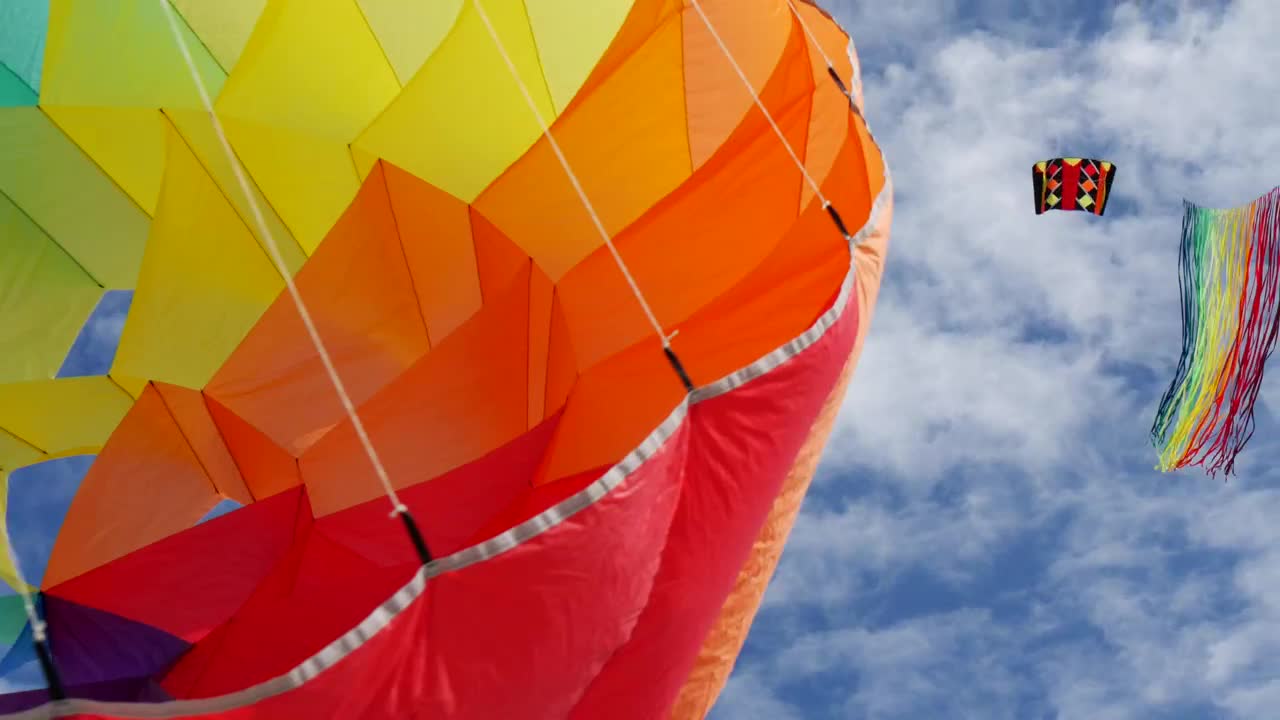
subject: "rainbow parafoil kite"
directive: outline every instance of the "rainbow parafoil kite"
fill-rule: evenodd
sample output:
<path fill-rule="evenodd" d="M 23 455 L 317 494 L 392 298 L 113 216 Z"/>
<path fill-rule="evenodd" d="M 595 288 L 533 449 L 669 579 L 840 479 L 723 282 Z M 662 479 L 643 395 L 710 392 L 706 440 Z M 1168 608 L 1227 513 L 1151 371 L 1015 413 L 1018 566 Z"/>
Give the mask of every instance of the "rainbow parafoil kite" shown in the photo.
<path fill-rule="evenodd" d="M 1076 211 L 1086 212 L 1101 216 L 1105 211 L 1116 169 L 1110 161 L 1084 158 L 1054 158 L 1033 164 L 1033 187 L 1036 215 L 1042 214 L 1049 210 Z"/>
<path fill-rule="evenodd" d="M 704 716 L 727 678 L 811 477 L 871 318 L 889 234 L 892 189 L 879 151 L 864 122 L 851 42 L 812 2 L 792 0 L 9 0 L 0 4 L 0 479 L 9 497 L 54 493 L 25 467 L 65 456 L 94 455 L 63 513 L 7 515 L 0 628 L 1 717 L 168 718 L 695 718 Z M 134 292 L 109 375 L 55 378 L 69 347 L 105 290 Z M 39 668 L 35 682 L 14 686 L 21 669 Z M 20 561 L 48 541 L 37 567 Z"/>
<path fill-rule="evenodd" d="M 1182 298 L 1183 346 L 1174 377 L 1159 406 L 1150 435 L 1159 453 L 1158 470 L 1169 471 L 1192 465 L 1202 465 L 1213 477 L 1219 470 L 1231 475 L 1237 457 L 1254 433 L 1253 412 L 1267 360 L 1273 350 L 1280 330 L 1280 186 L 1245 206 L 1228 209 L 1204 208 L 1186 201 L 1180 255 L 1180 289 Z"/>

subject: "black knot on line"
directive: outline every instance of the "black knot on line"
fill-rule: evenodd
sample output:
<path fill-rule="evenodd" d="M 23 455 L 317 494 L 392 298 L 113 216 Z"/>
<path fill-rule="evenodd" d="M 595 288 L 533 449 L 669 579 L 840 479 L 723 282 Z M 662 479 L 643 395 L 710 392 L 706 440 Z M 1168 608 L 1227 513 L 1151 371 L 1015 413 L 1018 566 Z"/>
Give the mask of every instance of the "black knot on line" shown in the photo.
<path fill-rule="evenodd" d="M 853 239 L 846 226 L 842 218 L 834 206 L 828 203 L 825 208 L 827 212 L 832 219 L 838 229 L 846 239 L 852 242 Z"/>

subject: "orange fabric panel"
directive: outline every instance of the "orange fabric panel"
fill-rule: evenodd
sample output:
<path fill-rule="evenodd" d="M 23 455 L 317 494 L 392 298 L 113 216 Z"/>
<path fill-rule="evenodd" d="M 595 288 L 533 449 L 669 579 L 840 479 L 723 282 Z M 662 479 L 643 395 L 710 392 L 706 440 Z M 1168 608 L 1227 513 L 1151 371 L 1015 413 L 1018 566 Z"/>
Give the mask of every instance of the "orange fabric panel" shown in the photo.
<path fill-rule="evenodd" d="M 809 133 L 809 143 L 803 156 L 807 171 L 821 183 L 831 169 L 849 131 L 849 101 L 829 75 L 823 55 L 817 50 L 806 44 L 815 86 Z M 802 207 L 813 200 L 813 190 L 806 184 L 802 191 L 801 202 Z M 830 57 L 837 65 L 837 72 L 842 72 L 837 59 L 847 57 L 843 52 L 829 53 Z M 800 11 L 807 16 L 815 11 L 811 6 L 798 5 Z M 812 28 L 817 26 L 817 18 L 806 17 Z M 822 22 L 820 32 L 827 34 L 829 23 Z M 849 76 L 847 72 L 841 75 L 847 87 Z M 842 36 L 836 28 L 836 34 Z"/>
<path fill-rule="evenodd" d="M 156 381 L 153 385 L 193 450 L 203 468 L 219 494 L 242 504 L 251 503 L 253 499 L 244 480 L 217 427 L 211 417 L 203 395 L 198 391 Z"/>
<path fill-rule="evenodd" d="M 886 185 L 887 181 L 884 164 L 879 147 L 875 143 L 865 123 L 859 122 L 852 125 L 860 142 L 864 162 L 858 164 L 858 169 L 865 171 L 864 187 L 872 188 L 872 195 L 867 198 L 868 205 L 875 191 Z M 863 210 L 862 215 L 857 217 L 865 216 L 867 210 Z"/>
<path fill-rule="evenodd" d="M 849 264 L 848 245 L 824 209 L 816 203 L 810 204 L 771 255 L 737 285 L 714 300 L 684 324 L 684 330 L 674 343 L 696 384 L 710 383 L 776 348 L 779 343 L 804 331 L 833 300 Z M 856 134 L 849 132 L 822 187 L 852 229 L 866 221 L 870 206 L 868 195 L 878 189 L 864 186 L 863 150 Z M 845 125 L 851 128 L 856 124 L 846 112 Z"/>
<path fill-rule="evenodd" d="M 802 176 L 759 109 L 753 110 L 735 134 L 692 179 L 619 236 L 615 243 L 658 319 L 668 331 L 732 285 L 766 257 L 796 217 Z M 603 247 L 568 273 L 558 287 L 573 336 L 578 366 L 584 369 L 653 332 L 608 249 Z M 808 95 L 813 81 L 801 46 L 796 40 L 761 97 L 774 110 L 777 123 L 797 152 L 803 151 L 808 125 Z"/>
<path fill-rule="evenodd" d="M 884 201 L 879 215 L 871 233 L 854 250 L 854 259 L 857 275 L 856 291 L 859 297 L 861 307 L 868 317 L 874 310 L 882 278 L 890 241 L 890 231 L 894 210 L 893 185 L 891 179 L 885 176 L 882 168 L 876 168 L 876 175 L 883 185 Z M 862 342 L 870 323 L 865 321 L 859 328 L 858 343 Z"/>
<path fill-rule="evenodd" d="M 716 299 L 687 321 L 673 344 L 683 360 L 695 384 L 704 385 L 715 381 L 773 350 L 782 342 L 803 332 L 833 300 L 849 264 L 847 244 L 821 206 L 812 205 L 764 263 L 733 288 Z"/>
<path fill-rule="evenodd" d="M 502 295 L 514 277 L 529 266 L 531 261 L 527 253 L 519 247 L 490 222 L 472 208 L 471 213 L 471 225 L 482 296 L 489 301 Z"/>
<path fill-rule="evenodd" d="M 797 6 L 809 27 L 848 89 L 853 93 L 855 103 L 860 112 L 864 110 L 861 80 L 861 68 L 851 39 L 829 13 L 813 0 L 800 0 Z"/>
<path fill-rule="evenodd" d="M 72 502 L 56 540 L 42 585 L 49 588 L 194 524 L 219 501 L 219 494 L 154 386 L 148 385 L 90 468 Z"/>
<path fill-rule="evenodd" d="M 610 76 L 557 119 L 551 131 L 607 231 L 614 235 L 668 193 L 690 174 L 682 80 L 682 65 L 679 17 L 672 16 Z M 554 151 L 544 136 L 475 200 L 475 207 L 517 243 L 555 280 L 559 280 L 574 264 L 603 244 L 599 233 Z"/>
<path fill-rule="evenodd" d="M 548 372 L 554 286 L 551 280 L 540 268 L 533 266 L 531 270 L 528 329 L 528 427 L 533 428 L 544 419 Z"/>
<path fill-rule="evenodd" d="M 428 351 L 426 329 L 400 242 L 381 163 L 373 169 L 353 201 L 297 277 L 297 286 L 353 402 L 361 403 Z M 206 393 L 291 453 L 299 454 L 346 416 L 291 296 L 282 293 L 207 386 Z"/>
<path fill-rule="evenodd" d="M 822 53 L 826 54 L 845 85 L 849 87 L 855 72 L 848 53 L 850 38 L 839 25 L 827 12 L 808 0 L 802 0 L 795 4 L 808 27 L 821 47 L 821 53 L 816 49 L 809 50 L 817 58 L 817 62 L 823 66 L 823 76 L 826 77 L 825 65 L 822 59 Z M 827 82 L 832 82 L 828 76 Z"/>
<path fill-rule="evenodd" d="M 609 46 L 590 73 L 575 96 L 565 108 L 566 112 L 581 104 L 648 40 L 651 35 L 674 15 L 678 14 L 685 8 L 686 0 L 634 0 L 627 17 Z"/>
<path fill-rule="evenodd" d="M 555 437 L 535 478 L 535 485 L 542 485 L 600 466 L 610 466 L 632 449 L 673 410 L 684 394 L 684 387 L 668 363 L 655 336 L 611 357 L 580 376 L 571 393 Z"/>
<path fill-rule="evenodd" d="M 477 263 L 471 233 L 470 210 L 466 203 L 389 163 L 378 161 L 383 171 L 391 207 L 422 313 L 427 323 L 429 340 L 433 344 L 440 342 L 480 308 L 482 301 Z"/>
<path fill-rule="evenodd" d="M 549 417 L 563 407 L 578 375 L 578 370 L 568 324 L 564 316 L 562 304 L 557 287 L 553 292 L 553 296 L 550 321 L 550 330 L 546 376 L 545 405 L 544 417 Z"/>
<path fill-rule="evenodd" d="M 883 265 L 889 242 L 892 219 L 892 186 L 885 188 L 885 203 L 872 231 L 854 252 L 859 323 L 854 347 L 838 381 L 815 422 L 808 440 L 802 448 L 739 575 L 715 625 L 707 636 L 697 661 L 671 712 L 671 720 L 702 720 L 710 710 L 731 674 L 736 659 L 745 641 L 764 594 L 772 577 L 822 456 L 822 452 L 833 429 L 870 327 L 881 282 Z"/>
<path fill-rule="evenodd" d="M 296 486 L 301 482 L 296 458 L 269 438 L 261 431 L 211 397 L 205 397 L 209 413 L 241 471 L 248 492 L 254 500 L 261 500 Z"/>
<path fill-rule="evenodd" d="M 485 454 L 526 432 L 528 417 L 528 329 L 531 265 L 526 259 L 523 269 L 496 298 L 486 293 L 486 306 L 421 360 L 362 406 L 360 415 L 396 488 L 424 482 Z M 348 421 L 342 423 L 301 457 L 301 468 L 317 518 L 381 495 L 382 490 Z"/>
<path fill-rule="evenodd" d="M 680 323 L 681 334 L 672 343 L 697 383 L 712 380 L 753 360 L 806 328 L 832 297 L 848 264 L 846 244 L 822 209 L 814 204 L 802 222 L 796 222 L 801 176 L 758 108 L 689 182 L 618 238 L 619 249 L 667 330 Z M 610 255 L 602 248 L 564 277 L 558 289 L 578 366 L 585 369 L 571 393 L 558 434 L 537 478 L 541 484 L 615 460 L 635 445 L 679 398 L 680 386 Z M 782 110 L 775 117 L 794 148 L 802 152 L 810 125 L 806 100 L 815 85 L 801 36 L 792 34 L 781 66 L 762 92 L 765 106 Z M 856 146 L 845 154 L 850 160 L 859 157 Z M 832 183 L 848 182 L 849 169 Z M 641 391 L 646 385 L 661 392 Z"/>
<path fill-rule="evenodd" d="M 683 14 L 683 42 L 685 62 L 685 90 L 688 109 L 688 134 L 694 168 L 709 159 L 755 105 L 751 94 L 696 10 L 691 9 Z M 793 34 L 800 31 L 791 24 L 775 22 L 777 14 L 789 12 L 783 0 L 768 2 L 702 2 L 703 10 L 755 90 L 763 89 Z"/>

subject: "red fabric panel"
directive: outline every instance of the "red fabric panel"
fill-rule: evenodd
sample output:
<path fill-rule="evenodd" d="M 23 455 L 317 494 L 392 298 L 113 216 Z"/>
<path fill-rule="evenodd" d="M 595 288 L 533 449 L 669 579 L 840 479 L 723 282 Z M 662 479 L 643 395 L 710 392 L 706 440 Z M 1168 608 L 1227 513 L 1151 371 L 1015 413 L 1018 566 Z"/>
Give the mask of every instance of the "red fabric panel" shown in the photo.
<path fill-rule="evenodd" d="M 787 474 L 852 349 L 858 323 L 853 293 L 842 322 L 796 359 L 730 393 L 692 407 L 689 446 L 682 496 L 667 542 L 651 599 L 628 644 L 613 655 L 576 707 L 571 720 L 648 720 L 665 716 L 693 666 L 703 641 L 731 590 Z"/>
<path fill-rule="evenodd" d="M 177 662 L 161 684 L 174 697 L 208 697 L 238 690 L 287 672 L 300 660 L 320 651 L 324 646 L 363 620 L 370 610 L 404 584 L 418 567 L 415 562 L 393 569 L 383 568 L 316 531 L 314 522 L 307 520 L 296 527 L 297 538 L 289 553 L 226 624 L 218 628 Z"/>
<path fill-rule="evenodd" d="M 858 323 L 852 304 L 843 319 L 813 346 L 779 368 L 731 392 L 695 406 L 679 431 L 613 492 L 550 530 L 489 560 L 429 580 L 425 594 L 389 626 L 304 686 L 240 709 L 191 717 L 243 720 L 266 718 L 455 718 L 460 720 L 598 718 L 662 718 L 688 672 L 782 481 L 850 351 Z M 259 645 L 290 640 L 292 630 L 257 624 Z M 351 578 L 352 565 L 334 568 L 341 578 Z"/>
<path fill-rule="evenodd" d="M 471 536 L 465 545 L 467 546 L 485 541 L 533 517 L 545 509 L 566 499 L 602 477 L 610 468 L 606 466 L 596 468 L 576 475 L 539 485 L 530 492 L 524 493 Z"/>
<path fill-rule="evenodd" d="M 258 587 L 221 626 L 205 636 L 167 673 L 162 686 L 175 697 L 204 697 L 234 691 L 281 674 L 361 621 L 368 612 L 406 583 L 418 566 L 417 557 L 399 519 L 391 517 L 388 502 L 382 497 L 314 522 L 304 508 L 295 525 L 290 545 Z M 400 498 L 410 508 L 437 558 L 471 545 L 476 529 L 532 491 L 529 482 L 556 425 L 557 417 L 479 460 L 440 477 L 402 491 Z M 560 494 L 564 497 L 603 474 L 604 469 Z M 534 513 L 530 512 L 496 528 L 490 537 Z M 541 510 L 552 502 L 538 493 Z M 510 517 L 509 507 L 501 517 Z"/>
<path fill-rule="evenodd" d="M 293 536 L 292 526 L 297 514 L 307 512 L 300 487 L 191 528 L 45 591 L 49 594 L 154 626 L 190 642 L 196 642 L 232 615 L 285 552 Z"/>
<path fill-rule="evenodd" d="M 1062 162 L 1062 185 L 1058 192 L 1061 198 L 1060 206 L 1063 211 L 1076 210 L 1076 198 L 1080 176 L 1080 166 Z"/>
<path fill-rule="evenodd" d="M 387 627 L 345 659 L 303 687 L 241 709 L 195 717 L 262 720 L 268 718 L 360 718 L 367 720 L 447 717 L 459 720 L 507 718 L 565 718 L 578 694 L 615 648 L 625 642 L 644 604 L 679 493 L 686 432 L 681 432 L 626 482 L 596 504 L 545 533 L 492 560 L 433 578 L 425 595 Z M 103 715 L 82 715 L 86 718 L 111 718 Z"/>
<path fill-rule="evenodd" d="M 473 208 L 470 212 L 472 231 L 482 296 L 488 303 L 503 293 L 511 281 L 522 268 L 532 265 L 532 261 L 526 252 L 521 249 L 488 220 Z"/>

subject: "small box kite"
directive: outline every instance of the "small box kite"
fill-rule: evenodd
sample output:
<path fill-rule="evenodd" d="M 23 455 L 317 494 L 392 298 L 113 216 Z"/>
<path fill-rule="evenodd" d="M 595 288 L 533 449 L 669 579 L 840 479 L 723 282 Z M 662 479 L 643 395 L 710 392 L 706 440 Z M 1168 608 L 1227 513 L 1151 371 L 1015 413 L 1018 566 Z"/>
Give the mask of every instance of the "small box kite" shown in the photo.
<path fill-rule="evenodd" d="M 1056 158 L 1038 162 L 1033 167 L 1033 181 L 1037 215 L 1052 209 L 1067 211 L 1074 210 L 1086 211 L 1099 216 L 1104 214 L 1116 168 L 1112 163 L 1103 160 L 1083 158 Z"/>

